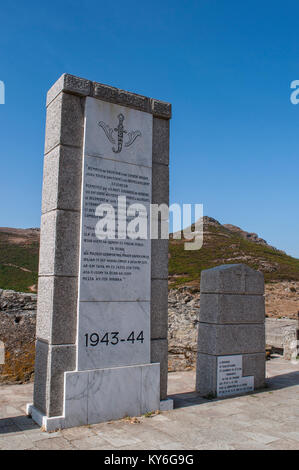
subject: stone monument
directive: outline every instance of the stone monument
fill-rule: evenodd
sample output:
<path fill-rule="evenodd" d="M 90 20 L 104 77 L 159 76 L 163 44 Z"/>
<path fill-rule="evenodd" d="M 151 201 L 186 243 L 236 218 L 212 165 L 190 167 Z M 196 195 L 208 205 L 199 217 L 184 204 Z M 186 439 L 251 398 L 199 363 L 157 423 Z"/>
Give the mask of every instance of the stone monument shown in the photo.
<path fill-rule="evenodd" d="M 196 389 L 202 396 L 221 397 L 249 392 L 264 386 L 265 378 L 265 321 L 264 284 L 263 274 L 255 271 L 243 264 L 228 265 L 230 264 L 202 271 L 200 289 L 200 303 Z"/>
<path fill-rule="evenodd" d="M 28 406 L 28 414 L 46 430 L 89 424 L 136 415 L 172 406 L 172 401 L 167 399 L 167 343 L 168 239 L 143 239 L 128 237 L 130 228 L 126 226 L 126 211 L 131 206 L 135 215 L 136 204 L 142 204 L 149 211 L 150 204 L 169 204 L 169 121 L 171 117 L 171 104 L 70 75 L 64 73 L 48 92 L 43 187 L 38 295 L 34 403 Z M 100 216 L 104 216 L 103 205 L 109 204 L 116 216 L 116 236 L 98 237 Z"/>

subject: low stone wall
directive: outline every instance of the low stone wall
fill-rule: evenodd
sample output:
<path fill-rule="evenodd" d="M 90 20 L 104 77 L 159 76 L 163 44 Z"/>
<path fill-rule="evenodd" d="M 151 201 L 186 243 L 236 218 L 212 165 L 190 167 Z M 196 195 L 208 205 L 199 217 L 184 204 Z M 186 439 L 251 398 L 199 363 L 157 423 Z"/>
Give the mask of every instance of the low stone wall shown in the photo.
<path fill-rule="evenodd" d="M 37 298 L 36 294 L 19 293 L 13 291 L 0 289 L 0 342 L 3 342 L 5 351 L 4 364 L 0 364 L 0 383 L 23 383 L 29 381 L 33 378 L 34 371 L 35 351 L 36 306 Z"/>
<path fill-rule="evenodd" d="M 19 383 L 28 381 L 33 378 L 34 370 L 35 344 L 36 308 L 37 295 L 20 293 L 0 289 L 0 345 L 3 341 L 5 349 L 5 364 L 0 366 L 0 383 Z M 168 331 L 169 371 L 195 370 L 196 364 L 198 324 L 199 317 L 200 295 L 198 290 L 183 287 L 183 288 L 169 290 L 168 305 Z M 266 342 L 271 346 L 284 348 L 285 338 L 290 329 L 293 337 L 296 326 L 295 320 L 288 320 L 266 319 Z"/>

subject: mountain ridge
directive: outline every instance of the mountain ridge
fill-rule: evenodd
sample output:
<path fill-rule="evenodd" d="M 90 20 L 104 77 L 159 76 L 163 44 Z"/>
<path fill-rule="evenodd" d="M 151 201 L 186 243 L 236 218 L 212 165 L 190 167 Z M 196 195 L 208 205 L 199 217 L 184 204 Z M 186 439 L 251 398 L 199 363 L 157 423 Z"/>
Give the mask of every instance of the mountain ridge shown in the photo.
<path fill-rule="evenodd" d="M 184 285 L 199 288 L 201 270 L 206 269 L 222 264 L 244 263 L 264 273 L 266 282 L 290 280 L 299 282 L 299 260 L 288 255 L 283 251 L 271 246 L 255 233 L 247 232 L 232 224 L 222 224 L 212 217 L 203 216 L 203 225 L 204 237 L 203 246 L 200 250 L 190 251 L 184 250 L 184 238 L 176 241 L 170 233 L 169 254 L 169 288 L 176 288 Z M 36 292 L 37 288 L 38 270 L 39 239 L 40 228 L 30 228 L 24 229 L 5 227 L 0 227 L 0 288 L 13 290 L 21 292 Z M 195 230 L 193 224 L 190 230 Z"/>

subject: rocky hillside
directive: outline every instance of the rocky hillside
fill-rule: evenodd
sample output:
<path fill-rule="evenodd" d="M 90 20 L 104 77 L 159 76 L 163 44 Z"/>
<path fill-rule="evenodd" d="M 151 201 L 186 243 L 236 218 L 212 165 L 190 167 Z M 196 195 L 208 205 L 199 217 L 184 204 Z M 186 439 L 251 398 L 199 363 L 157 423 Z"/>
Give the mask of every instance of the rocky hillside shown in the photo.
<path fill-rule="evenodd" d="M 39 229 L 34 228 L 26 229 L 0 228 L 0 288 L 5 289 L 11 289 L 16 291 L 29 292 L 36 292 L 38 264 L 39 238 Z"/>
<path fill-rule="evenodd" d="M 215 219 L 208 217 L 204 217 L 203 222 L 204 236 L 203 247 L 199 250 L 190 251 L 184 250 L 184 239 L 176 240 L 171 235 L 170 242 L 169 265 L 169 280 L 170 288 L 175 288 L 181 286 L 187 286 L 195 288 L 199 288 L 200 282 L 200 274 L 201 270 L 211 268 L 222 264 L 245 263 L 254 269 L 262 271 L 264 274 L 266 282 L 273 281 L 299 281 L 299 259 L 296 259 L 273 247 L 269 246 L 265 240 L 259 238 L 257 234 L 245 232 L 238 227 L 231 225 L 222 225 Z"/>

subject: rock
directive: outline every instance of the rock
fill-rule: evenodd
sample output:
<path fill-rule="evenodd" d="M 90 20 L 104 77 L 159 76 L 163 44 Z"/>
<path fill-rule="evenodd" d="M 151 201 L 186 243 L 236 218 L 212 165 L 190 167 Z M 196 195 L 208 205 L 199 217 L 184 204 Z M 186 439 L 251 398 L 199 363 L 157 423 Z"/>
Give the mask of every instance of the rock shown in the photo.
<path fill-rule="evenodd" d="M 36 294 L 21 293 L 10 290 L 4 290 L 0 289 L 0 342 L 3 341 L 5 348 L 5 363 L 0 366 L 0 383 L 23 383 L 32 379 L 34 371 L 35 349 L 36 310 L 37 298 Z"/>

